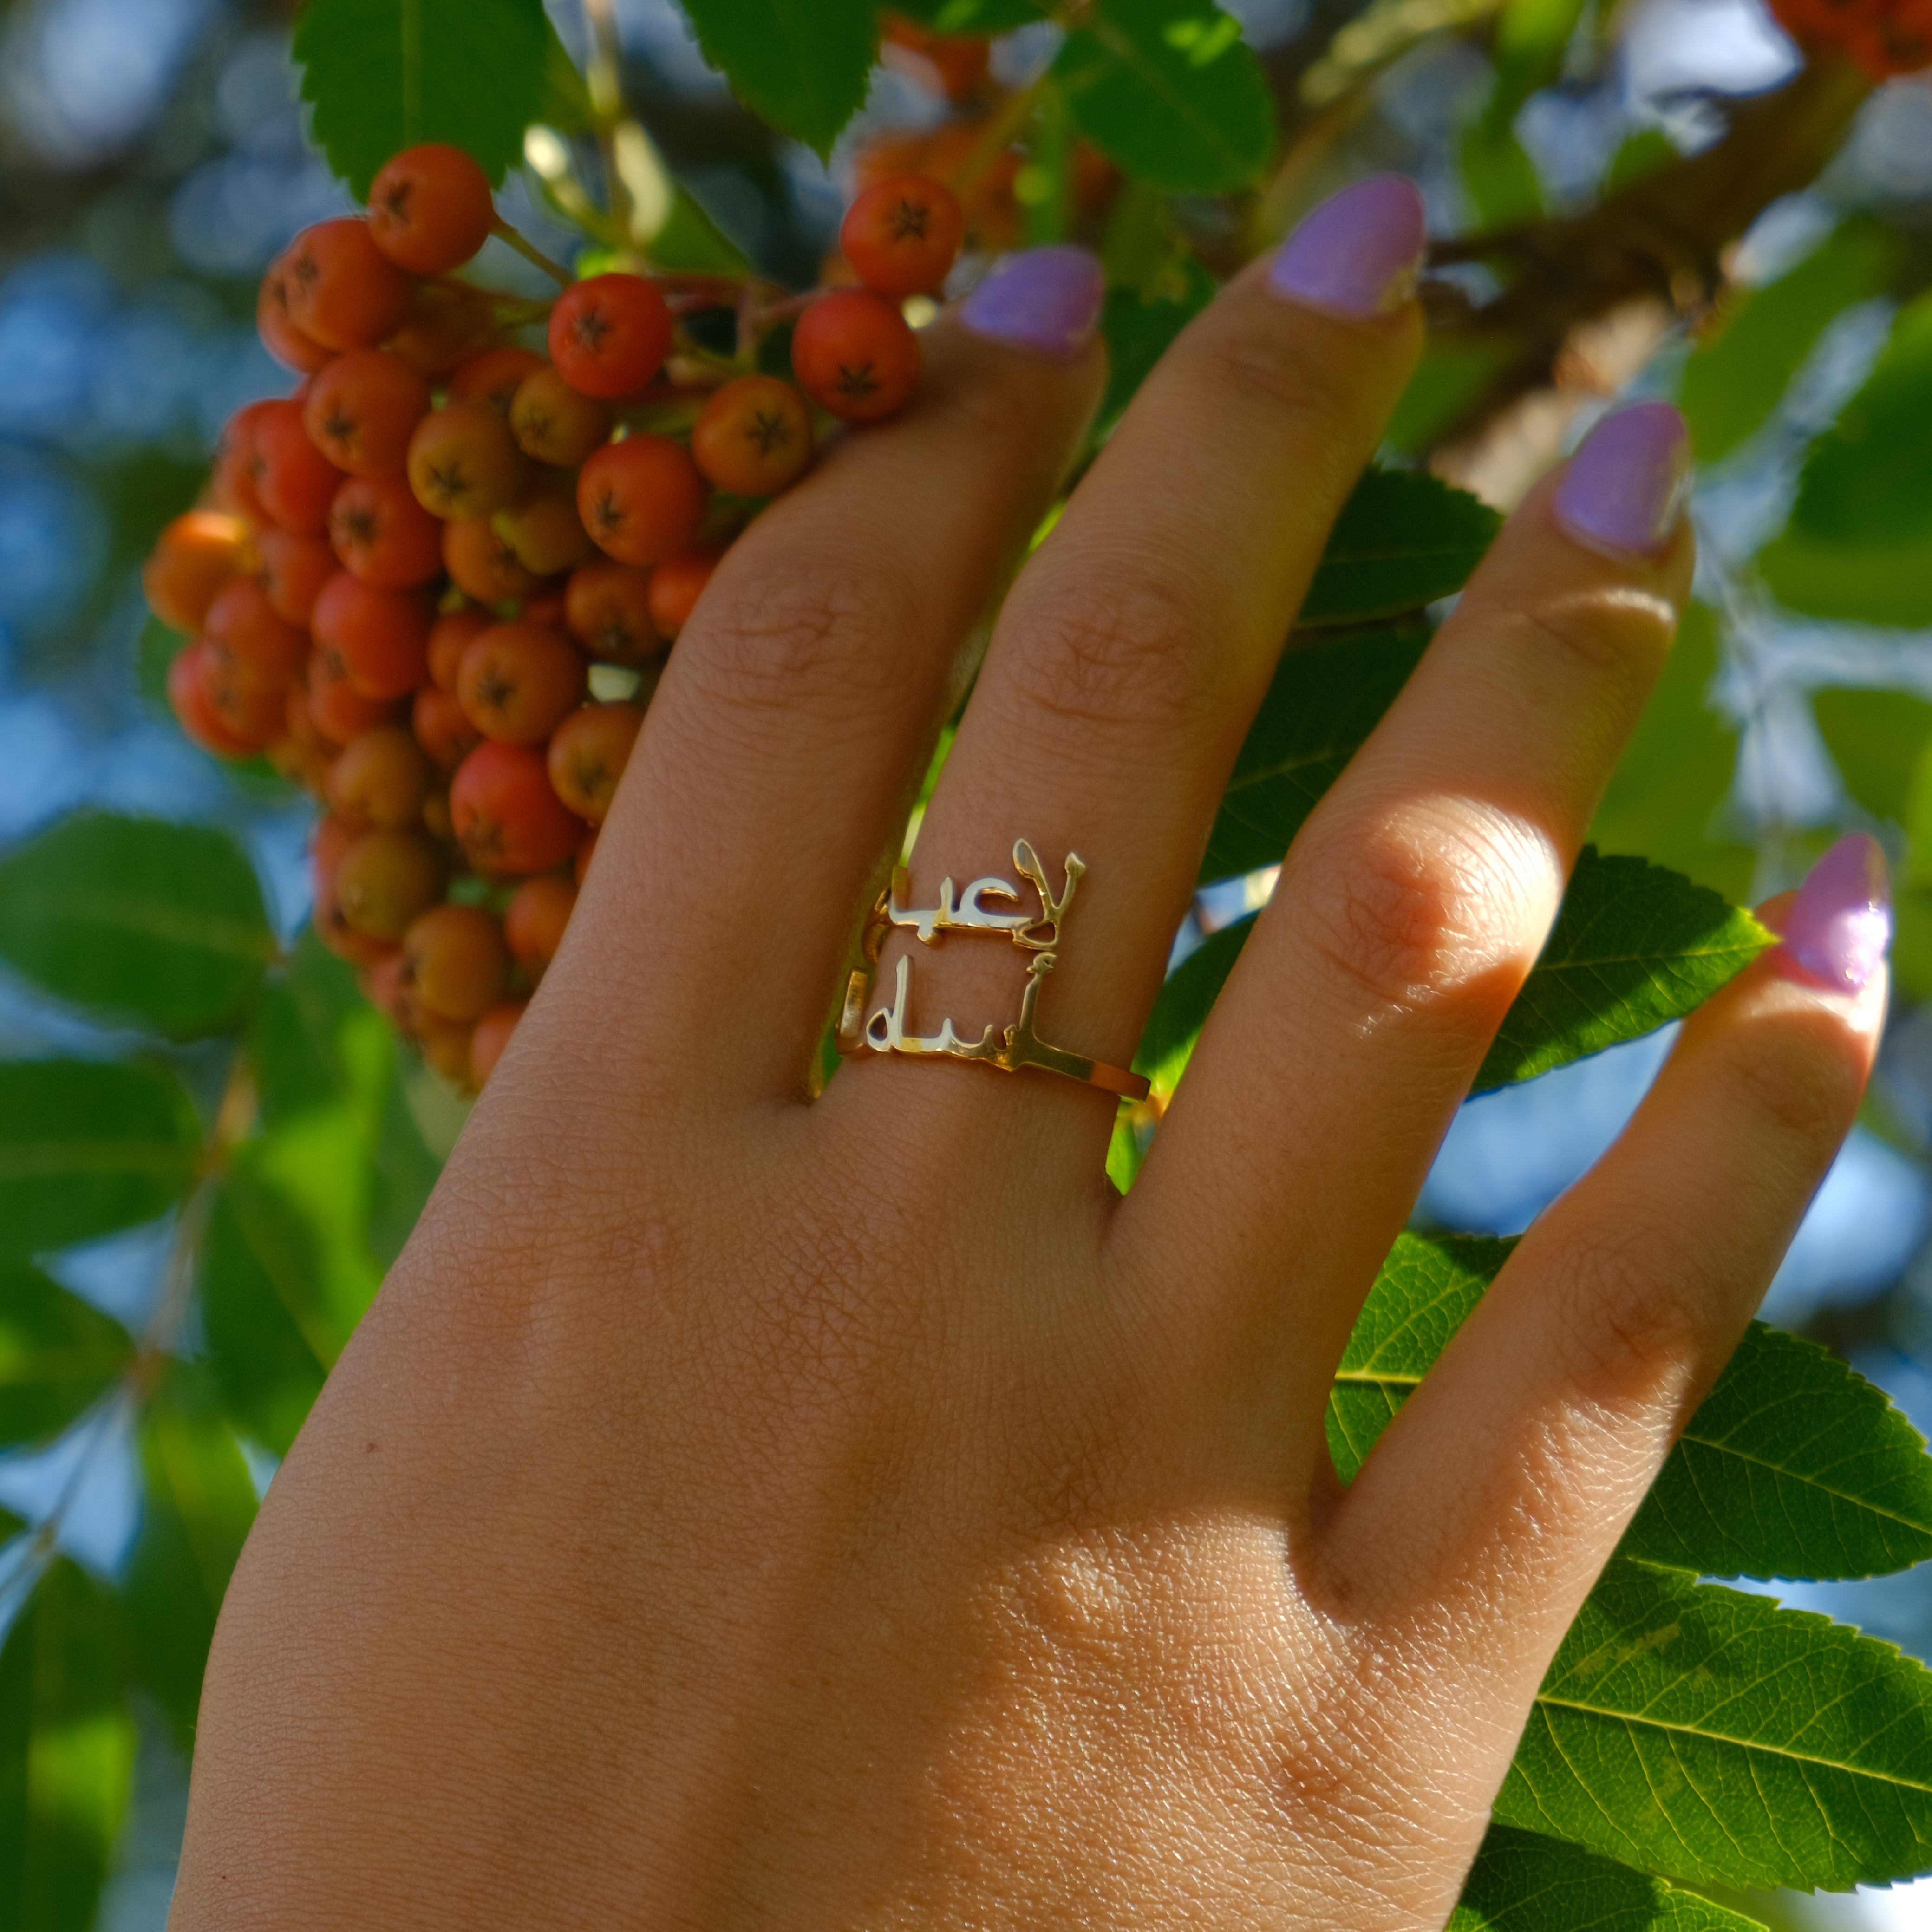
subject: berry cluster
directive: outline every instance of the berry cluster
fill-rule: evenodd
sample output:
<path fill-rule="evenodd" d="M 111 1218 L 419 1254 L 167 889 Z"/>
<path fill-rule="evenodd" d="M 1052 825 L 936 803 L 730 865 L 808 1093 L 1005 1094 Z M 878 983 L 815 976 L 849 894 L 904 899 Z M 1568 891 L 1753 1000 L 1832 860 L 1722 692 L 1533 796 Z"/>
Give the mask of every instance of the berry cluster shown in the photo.
<path fill-rule="evenodd" d="M 1840 52 L 1854 61 L 1877 82 L 1932 64 L 1932 0 L 1770 0 L 1772 12 L 1782 26 L 1807 50 Z"/>
<path fill-rule="evenodd" d="M 875 184 L 852 204 L 841 242 L 859 284 L 776 304 L 776 321 L 794 314 L 790 381 L 759 370 L 760 328 L 740 326 L 735 361 L 696 340 L 686 318 L 720 302 L 719 278 L 603 273 L 567 286 L 543 317 L 535 306 L 451 278 L 499 226 L 482 171 L 458 149 L 426 145 L 397 155 L 375 178 L 368 215 L 325 221 L 300 236 L 264 278 L 257 315 L 268 346 L 305 378 L 292 397 L 247 405 L 226 425 L 204 502 L 165 530 L 143 572 L 152 609 L 190 639 L 171 664 L 168 695 L 187 735 L 220 757 L 263 754 L 327 805 L 313 844 L 315 926 L 326 944 L 361 968 L 366 992 L 440 1072 L 466 1087 L 485 1080 L 559 943 L 662 664 L 726 547 L 764 501 L 795 483 L 811 464 L 820 418 L 869 424 L 900 410 L 916 385 L 920 350 L 899 304 L 940 288 L 959 249 L 965 224 L 948 190 L 919 177 Z M 513 339 L 544 320 L 547 355 Z"/>

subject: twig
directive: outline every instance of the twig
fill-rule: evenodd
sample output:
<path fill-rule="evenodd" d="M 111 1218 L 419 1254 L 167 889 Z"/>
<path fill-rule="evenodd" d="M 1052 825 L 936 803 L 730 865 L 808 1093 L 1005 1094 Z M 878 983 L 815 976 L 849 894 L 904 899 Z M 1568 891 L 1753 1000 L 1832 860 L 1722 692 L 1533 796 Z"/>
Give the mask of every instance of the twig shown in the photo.
<path fill-rule="evenodd" d="M 491 232 L 556 282 L 560 287 L 568 288 L 574 280 L 570 273 L 538 249 L 512 224 L 500 216 L 492 220 Z"/>

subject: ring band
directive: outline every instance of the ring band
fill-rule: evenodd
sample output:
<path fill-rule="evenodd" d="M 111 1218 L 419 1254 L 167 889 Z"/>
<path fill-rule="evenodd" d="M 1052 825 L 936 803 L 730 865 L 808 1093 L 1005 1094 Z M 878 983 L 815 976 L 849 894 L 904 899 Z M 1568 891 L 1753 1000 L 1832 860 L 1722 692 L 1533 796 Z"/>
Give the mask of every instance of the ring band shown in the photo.
<path fill-rule="evenodd" d="M 1022 838 L 1013 845 L 1014 866 L 1039 896 L 1037 915 L 1024 908 L 1022 887 L 994 874 L 976 879 L 957 893 L 950 877 L 941 882 L 938 905 L 928 911 L 903 907 L 909 881 L 904 867 L 896 868 L 868 916 L 862 944 L 867 965 L 850 975 L 836 1036 L 838 1050 L 848 1057 L 868 1051 L 922 1058 L 938 1056 L 982 1064 L 1008 1073 L 1034 1066 L 1137 1102 L 1149 1093 L 1148 1080 L 1135 1073 L 1051 1045 L 1034 1031 L 1034 1016 L 1042 982 L 1057 964 L 1061 926 L 1085 866 L 1076 854 L 1066 858 L 1064 887 L 1057 897 L 1030 843 Z M 1018 1018 L 1001 1030 L 989 1024 L 977 1041 L 962 1040 L 948 1018 L 935 1035 L 922 1036 L 907 1033 L 904 1020 L 910 992 L 910 958 L 902 956 L 896 964 L 893 1001 L 868 1012 L 874 973 L 885 938 L 894 926 L 910 929 L 925 944 L 935 946 L 948 932 L 1002 936 L 1032 954 Z"/>

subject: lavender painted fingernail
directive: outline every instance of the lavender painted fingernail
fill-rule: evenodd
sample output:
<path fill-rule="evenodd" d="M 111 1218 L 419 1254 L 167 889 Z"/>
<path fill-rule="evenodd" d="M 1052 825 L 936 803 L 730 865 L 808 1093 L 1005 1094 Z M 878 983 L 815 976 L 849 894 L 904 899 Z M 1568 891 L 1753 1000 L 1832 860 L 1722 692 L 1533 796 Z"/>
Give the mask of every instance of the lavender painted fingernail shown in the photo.
<path fill-rule="evenodd" d="M 1783 938 L 1783 952 L 1808 976 L 1839 992 L 1856 992 L 1873 980 L 1884 960 L 1893 929 L 1887 866 L 1881 848 L 1869 834 L 1851 833 L 1832 846 L 1813 866 L 1797 894 Z"/>
<path fill-rule="evenodd" d="M 1408 300 L 1414 290 L 1426 243 L 1425 212 L 1420 193 L 1413 182 L 1399 174 L 1382 174 L 1357 182 L 1333 196 L 1307 215 L 1277 252 L 1267 279 L 1270 290 L 1281 296 L 1352 319 L 1391 314 Z"/>
<path fill-rule="evenodd" d="M 1655 556 L 1666 547 L 1682 518 L 1689 490 L 1691 467 L 1688 431 L 1681 414 L 1667 403 L 1646 401 L 1606 416 L 1592 428 L 1572 458 L 1553 499 L 1553 514 L 1570 535 L 1593 549 L 1645 556 Z"/>
<path fill-rule="evenodd" d="M 1093 336 L 1105 293 L 1104 274 L 1098 260 L 1085 249 L 1071 246 L 1050 246 L 1014 254 L 997 265 L 968 296 L 958 310 L 961 322 L 975 333 L 1050 356 L 1066 359 L 1078 353 Z"/>

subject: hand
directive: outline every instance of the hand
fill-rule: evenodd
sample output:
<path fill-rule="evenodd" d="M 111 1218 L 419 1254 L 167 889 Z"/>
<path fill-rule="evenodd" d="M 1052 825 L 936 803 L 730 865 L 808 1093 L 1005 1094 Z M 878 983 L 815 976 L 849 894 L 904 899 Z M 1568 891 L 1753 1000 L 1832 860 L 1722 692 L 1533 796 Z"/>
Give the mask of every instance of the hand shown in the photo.
<path fill-rule="evenodd" d="M 921 397 L 894 426 L 851 439 L 730 551 L 660 686 L 567 940 L 410 1244 L 274 1484 L 224 1610 L 204 1702 L 177 1928 L 386 1928 L 1441 1927 L 1451 1908 L 1546 1661 L 1684 1420 L 1732 1347 L 1857 1105 L 1885 996 L 1829 876 L 1799 904 L 1792 938 L 1694 1016 L 1633 1125 L 1594 1172 L 1545 1214 L 1346 1493 L 1324 1448 L 1324 1398 L 1357 1310 L 1551 918 L 1596 800 L 1664 658 L 1690 576 L 1681 426 L 1656 405 L 1612 419 L 1517 512 L 1391 712 L 1304 830 L 1130 1198 L 1103 1178 L 1112 1100 L 1066 1078 L 866 1054 L 807 1100 L 820 1035 L 935 736 L 973 665 L 975 626 L 1057 489 L 1101 392 L 1092 265 L 1051 250 L 1022 260 L 928 332 Z M 1046 1038 L 1115 1064 L 1132 1056 L 1228 770 L 1335 515 L 1415 362 L 1420 207 L 1405 183 L 1352 188 L 1223 294 L 1170 352 L 1006 598 L 912 862 L 913 898 L 1008 866 L 1014 838 L 1088 863 L 1038 1018 Z M 1024 955 L 984 938 L 926 949 L 896 933 L 882 965 L 915 950 L 912 1024 L 974 1035 L 1017 1012 Z"/>

